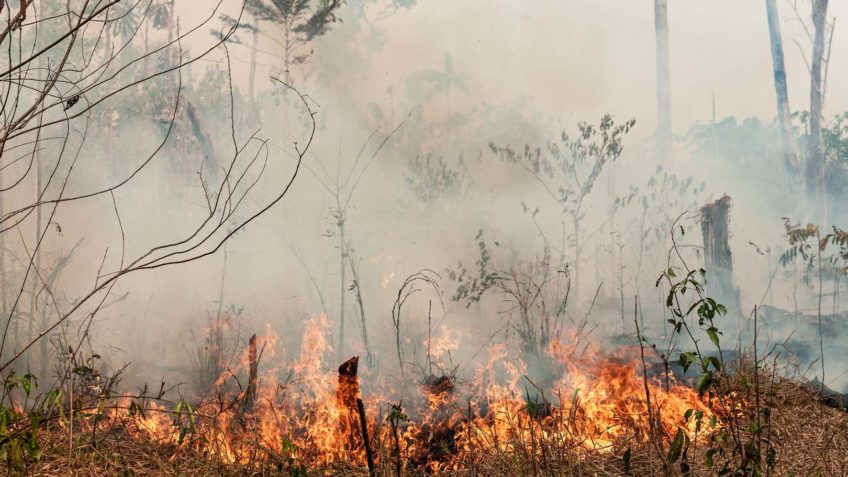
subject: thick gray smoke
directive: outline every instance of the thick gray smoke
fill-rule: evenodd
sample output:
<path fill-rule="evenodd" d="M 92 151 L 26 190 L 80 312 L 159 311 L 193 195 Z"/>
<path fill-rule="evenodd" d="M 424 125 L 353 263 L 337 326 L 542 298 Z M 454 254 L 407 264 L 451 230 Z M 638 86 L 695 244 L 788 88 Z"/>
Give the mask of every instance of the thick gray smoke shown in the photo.
<path fill-rule="evenodd" d="M 699 150 L 690 138 L 690 128 L 733 117 L 771 123 L 776 115 L 766 16 L 761 2 L 724 1 L 677 3 L 670 6 L 672 105 L 675 155 L 660 165 L 653 150 L 656 115 L 652 2 L 578 0 L 529 2 L 348 0 L 329 30 L 298 50 L 305 57 L 285 71 L 281 32 L 264 22 L 256 43 L 248 30 L 219 50 L 183 71 L 184 90 L 211 142 L 202 145 L 184 125 L 182 148 L 170 148 L 116 197 L 124 229 L 117 228 L 111 198 L 61 208 L 46 247 L 55 258 L 82 240 L 57 284 L 65 303 L 72 303 L 96 278 L 108 247 L 107 264 L 115 267 L 123 235 L 128 257 L 179 236 L 202 218 L 207 206 L 201 179 L 222 171 L 203 159 L 209 149 L 218 160 L 233 152 L 229 120 L 228 63 L 234 88 L 235 136 L 241 142 L 255 132 L 268 143 L 269 168 L 246 205 L 257 206 L 277 191 L 293 171 L 294 141 L 304 145 L 308 122 L 303 106 L 272 77 L 288 78 L 317 112 L 316 139 L 290 192 L 279 205 L 240 232 L 216 254 L 175 268 L 145 271 L 120 281 L 94 319 L 93 346 L 114 369 L 127 360 L 139 382 L 165 376 L 171 381 L 188 381 L 205 346 L 210 318 L 226 312 L 233 317 L 233 350 L 268 326 L 281 336 L 277 358 L 296 356 L 306 317 L 327 312 L 337 343 L 340 302 L 344 295 L 348 354 L 364 352 L 359 322 L 361 297 L 371 348 L 380 367 L 392 373 L 396 366 L 392 307 L 405 278 L 425 268 L 438 273 L 443 302 L 427 287 L 408 301 L 402 315 L 406 353 L 421 360 L 427 333 L 461 338 L 444 363 L 461 366 L 486 357 L 485 347 L 495 341 L 514 340 L 513 311 L 492 291 L 473 304 L 451 299 L 459 286 L 449 271 L 478 273 L 481 239 L 491 257 L 490 269 L 508 270 L 548 254 L 564 258 L 581 282 L 570 297 L 565 321 L 578 323 L 586 316 L 599 346 L 623 333 L 632 337 L 632 296 L 640 294 L 646 335 L 659 340 L 666 334 L 661 294 L 653 284 L 667 265 L 672 223 L 684 211 L 682 249 L 691 267 L 702 266 L 697 208 L 726 194 L 733 198 L 730 242 L 742 309 L 730 312 L 723 323 L 727 346 L 749 345 L 749 313 L 755 304 L 814 316 L 817 286 L 804 284 L 797 268 L 780 266 L 778 257 L 787 246 L 782 216 L 807 221 L 807 203 L 788 197 L 778 151 L 773 170 L 751 171 L 725 147 Z M 608 112 L 619 125 L 634 117 L 637 125 L 623 138 L 623 155 L 606 166 L 585 202 L 580 263 L 575 263 L 571 221 L 531 172 L 495 154 L 489 144 L 522 152 L 576 133 L 580 121 L 596 124 Z M 141 104 L 138 112 L 122 112 L 109 149 L 87 145 L 88 159 L 69 186 L 81 190 L 125 176 L 165 135 L 153 106 Z M 782 8 L 792 110 L 807 109 L 809 79 L 804 59 L 809 43 L 787 3 Z M 825 117 L 848 111 L 848 50 L 837 28 L 828 69 Z M 818 330 L 804 319 L 773 312 L 774 326 L 763 333 L 773 345 L 791 336 L 804 351 L 798 357 L 804 369 L 819 357 L 814 351 Z M 212 6 L 201 0 L 182 0 L 175 7 L 182 27 L 199 22 Z M 837 369 L 839 328 L 827 335 L 828 385 L 847 382 Z M 218 21 L 183 45 L 196 56 L 224 23 Z M 239 3 L 232 0 L 222 6 L 227 16 L 238 17 Z M 848 4 L 833 1 L 831 16 L 846 16 Z M 827 314 L 839 314 L 839 305 L 827 297 Z M 346 243 L 339 237 L 340 203 Z M 833 210 L 834 225 L 846 218 Z M 105 107 L 131 107 L 119 101 Z M 153 32 L 151 43 L 166 34 Z"/>

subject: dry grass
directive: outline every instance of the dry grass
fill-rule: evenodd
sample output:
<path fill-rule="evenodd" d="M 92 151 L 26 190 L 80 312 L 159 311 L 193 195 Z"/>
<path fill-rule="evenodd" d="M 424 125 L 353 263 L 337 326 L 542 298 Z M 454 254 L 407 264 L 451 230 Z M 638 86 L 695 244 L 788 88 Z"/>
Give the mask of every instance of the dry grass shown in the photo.
<path fill-rule="evenodd" d="M 249 467 L 225 465 L 192 450 L 134 437 L 115 428 L 98 436 L 96 447 L 91 445 L 91 435 L 82 435 L 76 439 L 70 453 L 67 433 L 63 429 L 47 428 L 40 435 L 43 454 L 37 462 L 31 462 L 24 471 L 4 470 L 12 475 L 59 476 L 255 476 L 271 475 L 300 476 L 270 455 L 268 460 Z M 848 476 L 848 413 L 823 405 L 813 390 L 788 380 L 779 380 L 773 384 L 761 377 L 761 407 L 770 409 L 770 431 L 767 426 L 762 434 L 762 447 L 770 444 L 775 450 L 776 464 L 768 473 L 775 476 L 796 475 Z M 580 451 L 559 446 L 553 440 L 540 437 L 533 442 L 527 442 L 516 452 L 506 453 L 484 448 L 475 449 L 474 462 L 455 463 L 459 469 L 444 469 L 443 475 L 468 476 L 565 476 L 626 475 L 622 454 L 627 447 L 631 447 L 630 475 L 642 476 L 663 475 L 663 466 L 656 450 L 643 443 L 624 443 L 607 452 Z M 688 454 L 689 476 L 716 475 L 716 470 L 705 467 L 704 446 L 702 442 Z M 366 476 L 367 470 L 340 463 L 338 467 L 331 469 L 310 469 L 309 475 L 337 475 Z M 377 475 L 389 477 L 395 474 L 386 449 L 378 449 L 378 454 L 384 456 Z M 424 469 L 405 469 L 404 476 L 428 475 Z M 684 475 L 678 462 L 672 469 L 672 475 Z M 751 387 L 747 386 L 739 392 L 751 392 Z M 716 467 L 723 462 L 718 457 Z"/>

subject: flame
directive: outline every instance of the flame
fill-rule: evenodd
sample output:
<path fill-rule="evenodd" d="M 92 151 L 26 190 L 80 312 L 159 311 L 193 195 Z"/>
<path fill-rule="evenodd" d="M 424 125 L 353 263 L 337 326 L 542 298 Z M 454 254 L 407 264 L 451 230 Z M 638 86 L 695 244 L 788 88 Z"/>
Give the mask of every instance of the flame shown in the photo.
<path fill-rule="evenodd" d="M 254 396 L 247 396 L 249 385 L 234 378 L 250 369 L 250 349 L 244 349 L 216 382 L 216 395 L 196 402 L 189 412 L 187 403 L 180 407 L 147 402 L 140 407 L 125 398 L 110 415 L 130 423 L 130 432 L 182 448 L 189 447 L 228 464 L 273 460 L 291 465 L 304 462 L 311 468 L 329 468 L 340 463 L 365 466 L 366 456 L 357 399 L 363 399 L 372 446 L 393 449 L 376 455 L 375 460 L 400 457 L 405 465 L 437 474 L 461 469 L 490 452 L 518 452 L 535 457 L 542 442 L 578 452 L 612 452 L 633 441 L 647 443 L 652 436 L 669 441 L 680 428 L 693 440 L 708 435 L 707 426 L 683 419 L 688 410 L 708 420 L 715 414 L 693 389 L 658 375 L 646 379 L 638 355 L 627 349 L 613 357 L 594 351 L 577 358 L 572 350 L 555 341 L 544 352 L 547 383 L 531 379 L 526 359 L 502 343 L 491 345 L 487 359 L 477 367 L 470 382 L 451 375 L 429 375 L 410 393 L 408 388 L 393 389 L 386 376 L 358 375 L 358 361 L 355 357 L 338 367 L 327 362 L 333 351 L 327 339 L 330 323 L 323 314 L 307 321 L 298 358 L 285 367 L 273 368 L 264 364 L 285 354 L 277 350 L 278 338 L 269 325 L 264 335 L 255 339 L 266 370 L 257 376 Z M 458 349 L 462 332 L 443 326 L 429 344 L 434 357 Z M 407 419 L 394 421 L 395 429 L 386 423 L 386 405 L 402 401 Z M 646 402 L 646 388 L 651 397 L 650 408 Z"/>
<path fill-rule="evenodd" d="M 390 272 L 388 273 L 383 273 L 382 276 L 381 281 L 381 285 L 383 289 L 387 289 L 395 274 L 394 272 Z"/>

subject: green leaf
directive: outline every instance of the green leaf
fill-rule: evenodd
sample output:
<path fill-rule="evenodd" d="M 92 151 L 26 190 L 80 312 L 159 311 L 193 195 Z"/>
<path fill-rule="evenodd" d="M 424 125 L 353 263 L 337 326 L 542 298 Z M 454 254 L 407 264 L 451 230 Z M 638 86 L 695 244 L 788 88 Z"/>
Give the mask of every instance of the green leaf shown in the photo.
<path fill-rule="evenodd" d="M 716 448 L 712 448 L 707 451 L 705 456 L 706 458 L 706 464 L 707 468 L 712 469 L 714 465 L 714 456 L 716 452 Z"/>
<path fill-rule="evenodd" d="M 687 316 L 700 304 L 700 301 L 696 301 L 690 306 L 686 313 L 686 317 Z"/>
<path fill-rule="evenodd" d="M 21 386 L 25 393 L 28 395 L 30 394 L 32 384 L 30 378 L 31 375 L 27 374 L 28 375 L 23 376 L 21 380 Z"/>
<path fill-rule="evenodd" d="M 682 453 L 684 440 L 684 435 L 682 429 L 678 428 L 674 438 L 669 449 L 668 454 L 668 458 L 669 464 L 674 464 L 678 460 Z"/>
<path fill-rule="evenodd" d="M 696 381 L 696 389 L 699 395 L 701 395 L 709 388 L 713 381 L 712 378 L 712 372 L 706 371 L 699 375 Z"/>
<path fill-rule="evenodd" d="M 685 352 L 681 353 L 678 359 L 678 364 L 683 367 L 684 373 L 685 374 L 693 363 L 696 363 L 697 357 L 694 352 Z"/>
<path fill-rule="evenodd" d="M 710 326 L 706 331 L 712 343 L 718 348 L 720 348 L 720 343 L 718 335 L 718 329 L 715 327 Z"/>
<path fill-rule="evenodd" d="M 712 365 L 715 371 L 720 372 L 722 368 L 722 367 L 721 363 L 718 358 L 714 356 L 707 357 L 704 363 L 704 369 L 708 369 L 710 365 Z"/>
<path fill-rule="evenodd" d="M 10 456 L 12 466 L 19 470 L 24 470 L 25 466 L 21 453 L 18 439 L 13 439 L 10 442 L 9 458 Z"/>

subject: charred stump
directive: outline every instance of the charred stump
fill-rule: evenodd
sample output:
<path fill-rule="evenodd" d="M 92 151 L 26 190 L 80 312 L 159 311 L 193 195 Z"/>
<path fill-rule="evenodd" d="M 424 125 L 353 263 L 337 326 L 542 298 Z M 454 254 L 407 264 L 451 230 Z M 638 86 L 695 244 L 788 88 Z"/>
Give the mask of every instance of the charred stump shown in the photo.
<path fill-rule="evenodd" d="M 356 409 L 356 400 L 360 394 L 358 378 L 358 356 L 354 356 L 340 365 L 338 369 L 338 375 L 337 402 L 341 408 L 348 409 Z"/>
<path fill-rule="evenodd" d="M 707 274 L 707 292 L 725 305 L 728 309 L 739 310 L 740 306 L 739 290 L 735 286 L 733 282 L 733 267 L 731 250 L 729 244 L 729 214 L 732 202 L 730 196 L 724 195 L 723 197 L 701 208 L 701 225 L 704 247 L 704 261 Z"/>
<path fill-rule="evenodd" d="M 358 376 L 358 356 L 354 356 L 340 365 L 338 369 L 337 408 L 339 412 L 339 427 L 341 435 L 347 436 L 348 444 L 348 449 L 352 457 L 362 457 L 362 450 L 369 464 L 369 472 L 373 467 L 373 457 L 368 446 L 367 423 L 365 419 L 364 406 L 360 407 L 361 403 Z"/>

